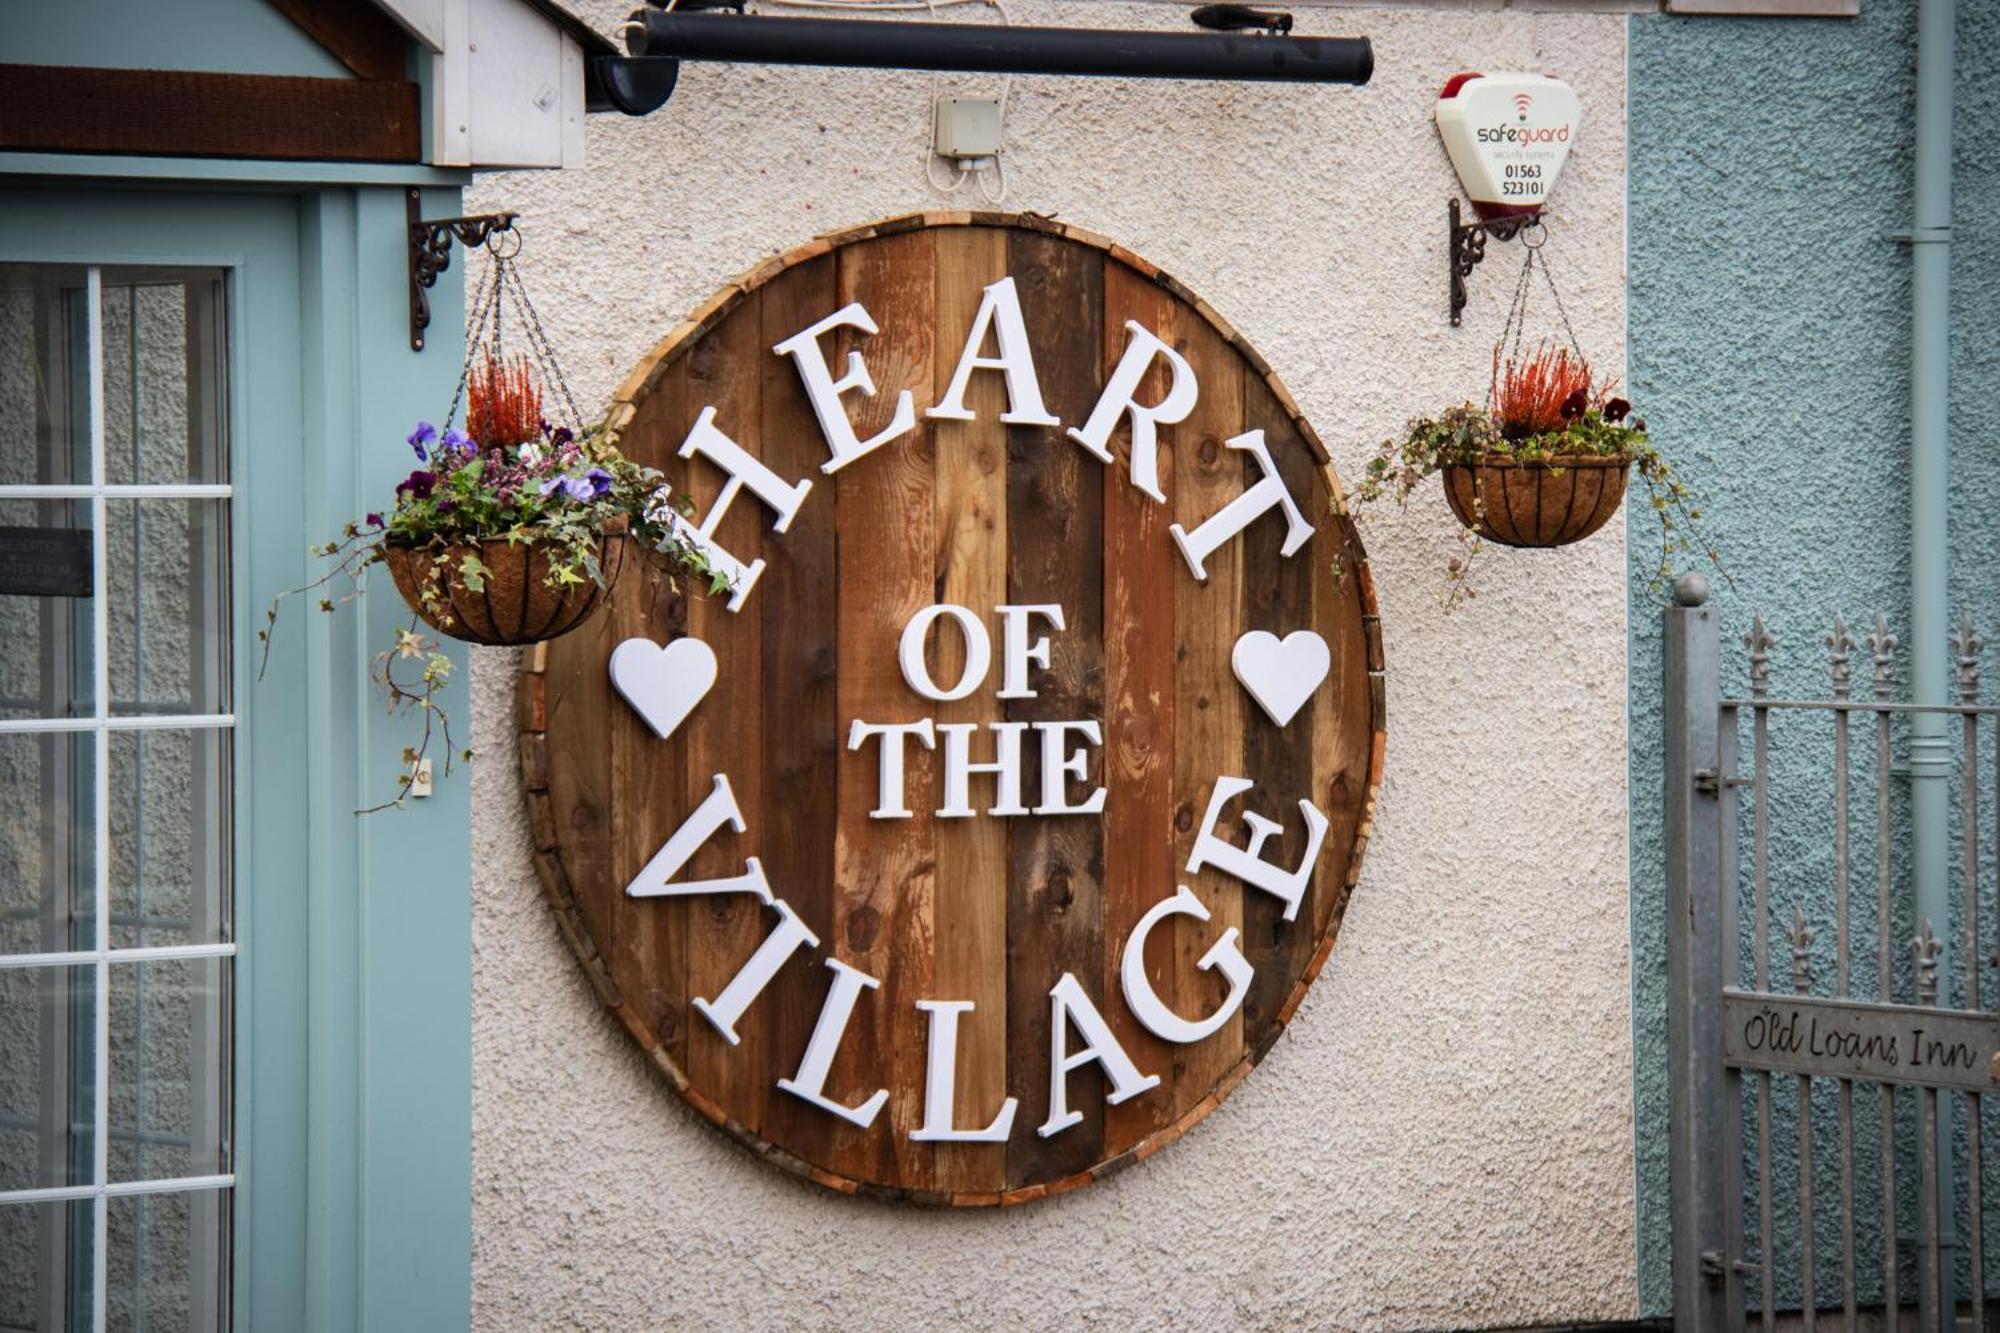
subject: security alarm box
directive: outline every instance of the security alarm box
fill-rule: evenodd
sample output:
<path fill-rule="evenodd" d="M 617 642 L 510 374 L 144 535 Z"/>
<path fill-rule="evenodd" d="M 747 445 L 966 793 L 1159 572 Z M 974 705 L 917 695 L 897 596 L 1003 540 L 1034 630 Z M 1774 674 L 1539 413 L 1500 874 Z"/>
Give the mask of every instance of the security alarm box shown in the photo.
<path fill-rule="evenodd" d="M 1524 73 L 1467 73 L 1455 75 L 1445 86 L 1436 107 L 1436 122 L 1462 186 L 1482 217 L 1489 219 L 1528 215 L 1540 211 L 1561 173 L 1580 122 L 1580 100 L 1568 84 L 1553 77 Z"/>

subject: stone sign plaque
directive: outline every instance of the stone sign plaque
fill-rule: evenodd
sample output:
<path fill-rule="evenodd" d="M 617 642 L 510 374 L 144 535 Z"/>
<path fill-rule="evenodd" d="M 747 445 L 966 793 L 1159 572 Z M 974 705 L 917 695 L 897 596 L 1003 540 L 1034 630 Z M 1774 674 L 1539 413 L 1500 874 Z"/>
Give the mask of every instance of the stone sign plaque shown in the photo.
<path fill-rule="evenodd" d="M 1737 991 L 1724 994 L 1724 1062 L 1739 1068 L 1983 1092 L 2000 1090 L 1995 1062 L 2000 1056 L 2000 1014 Z"/>

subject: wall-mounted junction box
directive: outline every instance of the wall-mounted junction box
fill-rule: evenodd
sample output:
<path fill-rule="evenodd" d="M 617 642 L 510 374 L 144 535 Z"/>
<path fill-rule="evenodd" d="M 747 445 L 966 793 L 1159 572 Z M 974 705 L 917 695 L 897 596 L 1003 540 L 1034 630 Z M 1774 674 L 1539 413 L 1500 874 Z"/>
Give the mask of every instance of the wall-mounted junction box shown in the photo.
<path fill-rule="evenodd" d="M 950 96 L 940 96 L 935 100 L 934 119 L 934 151 L 940 156 L 957 161 L 992 158 L 998 154 L 1001 144 L 1001 105 L 997 99 Z"/>

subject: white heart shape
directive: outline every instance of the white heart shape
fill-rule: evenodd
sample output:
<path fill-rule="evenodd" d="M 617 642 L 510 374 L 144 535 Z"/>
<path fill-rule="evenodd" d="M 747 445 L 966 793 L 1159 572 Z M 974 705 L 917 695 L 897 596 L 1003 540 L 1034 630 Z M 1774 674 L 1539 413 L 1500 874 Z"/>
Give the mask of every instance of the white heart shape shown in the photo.
<path fill-rule="evenodd" d="M 1295 631 L 1281 640 L 1272 633 L 1255 629 L 1240 637 L 1232 653 L 1232 669 L 1242 685 L 1279 727 L 1287 726 L 1330 673 L 1330 648 L 1319 634 L 1308 630 Z"/>
<path fill-rule="evenodd" d="M 687 636 L 661 646 L 641 636 L 622 641 L 609 657 L 609 673 L 614 686 L 661 740 L 668 737 L 715 685 L 719 670 L 715 653 L 705 642 Z"/>

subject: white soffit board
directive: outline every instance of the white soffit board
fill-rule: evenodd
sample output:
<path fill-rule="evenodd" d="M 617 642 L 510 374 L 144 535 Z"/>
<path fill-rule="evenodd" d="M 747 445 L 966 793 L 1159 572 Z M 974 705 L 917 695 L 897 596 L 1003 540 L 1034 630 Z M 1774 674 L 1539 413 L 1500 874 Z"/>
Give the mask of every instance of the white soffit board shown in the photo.
<path fill-rule="evenodd" d="M 585 76 L 583 47 L 553 20 L 521 0 L 375 0 L 432 53 L 429 86 L 432 165 L 443 167 L 581 167 L 584 159 Z"/>
<path fill-rule="evenodd" d="M 375 0 L 376 5 L 389 14 L 416 39 L 434 53 L 443 52 L 445 44 L 445 0 Z"/>
<path fill-rule="evenodd" d="M 581 168 L 585 163 L 586 80 L 583 47 L 572 37 L 565 33 L 562 38 L 562 87 L 561 100 L 562 134 L 560 167 Z"/>
<path fill-rule="evenodd" d="M 553 22 L 518 0 L 469 0 L 469 62 L 470 164 L 476 166 L 561 167 L 566 116 L 583 114 L 580 57 L 573 106 L 565 98 L 565 36 Z"/>

